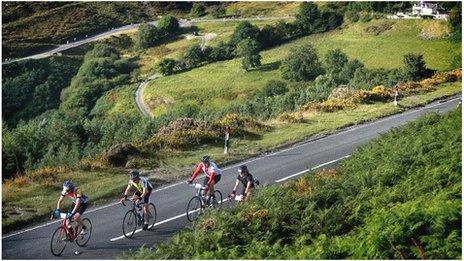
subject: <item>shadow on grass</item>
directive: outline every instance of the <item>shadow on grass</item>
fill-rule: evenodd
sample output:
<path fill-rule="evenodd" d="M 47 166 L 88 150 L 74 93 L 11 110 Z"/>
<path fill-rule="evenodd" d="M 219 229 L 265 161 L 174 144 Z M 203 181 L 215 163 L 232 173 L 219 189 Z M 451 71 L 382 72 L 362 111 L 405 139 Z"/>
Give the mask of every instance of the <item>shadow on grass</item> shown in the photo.
<path fill-rule="evenodd" d="M 252 70 L 262 72 L 269 71 L 273 71 L 279 69 L 279 68 L 281 65 L 281 61 L 277 61 L 276 62 L 265 64 L 260 66 L 260 67 Z"/>

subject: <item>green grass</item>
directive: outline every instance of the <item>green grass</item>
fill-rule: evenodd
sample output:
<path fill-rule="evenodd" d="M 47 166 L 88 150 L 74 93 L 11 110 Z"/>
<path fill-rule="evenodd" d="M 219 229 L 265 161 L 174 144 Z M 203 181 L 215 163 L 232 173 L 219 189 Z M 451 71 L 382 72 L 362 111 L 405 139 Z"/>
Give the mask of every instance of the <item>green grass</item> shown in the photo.
<path fill-rule="evenodd" d="M 462 203 L 461 196 L 462 187 L 461 169 L 462 139 L 461 108 L 459 107 L 444 115 L 431 114 L 420 118 L 379 137 L 357 150 L 335 170 L 323 170 L 305 175 L 288 183 L 260 188 L 250 201 L 225 209 L 208 211 L 190 227 L 179 232 L 167 242 L 149 249 L 145 247 L 124 253 L 120 258 L 129 259 L 418 259 L 462 259 L 461 212 Z"/>
<path fill-rule="evenodd" d="M 136 83 L 131 85 L 119 87 L 120 88 L 113 89 L 105 93 L 102 97 L 98 99 L 91 113 L 92 115 L 96 115 L 104 117 L 109 117 L 113 116 L 121 117 L 133 115 L 140 115 L 140 111 L 136 104 L 135 99 L 135 93 L 139 84 L 140 83 Z"/>
<path fill-rule="evenodd" d="M 393 25 L 392 29 L 377 36 L 364 32 L 364 28 L 384 22 L 384 20 L 375 20 L 367 24 L 357 23 L 350 25 L 343 29 L 321 34 L 308 36 L 261 53 L 263 65 L 275 65 L 287 56 L 292 48 L 301 44 L 310 43 L 314 45 L 318 51 L 320 59 L 328 50 L 340 48 L 351 58 L 356 58 L 365 64 L 367 68 L 397 68 L 403 66 L 403 55 L 412 52 L 423 54 L 428 67 L 441 71 L 449 70 L 451 58 L 460 53 L 461 44 L 453 44 L 444 39 L 438 40 L 422 40 L 417 36 L 422 27 L 434 21 L 427 21 L 399 20 Z M 277 66 L 271 66 L 271 70 L 257 70 L 249 72 L 245 72 L 241 69 L 240 58 L 228 61 L 220 62 L 211 64 L 179 74 L 161 78 L 150 83 L 147 87 L 143 98 L 151 104 L 150 108 L 154 116 L 161 115 L 173 107 L 178 107 L 188 102 L 195 102 L 214 110 L 219 109 L 232 102 L 237 102 L 263 88 L 266 82 L 273 79 L 281 79 L 281 73 Z"/>

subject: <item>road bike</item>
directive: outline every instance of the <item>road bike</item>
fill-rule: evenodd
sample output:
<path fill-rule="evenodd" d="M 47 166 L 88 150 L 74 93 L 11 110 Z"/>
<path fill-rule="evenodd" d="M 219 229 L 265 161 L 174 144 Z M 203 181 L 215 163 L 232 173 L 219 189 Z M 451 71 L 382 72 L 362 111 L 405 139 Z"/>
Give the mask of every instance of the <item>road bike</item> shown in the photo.
<path fill-rule="evenodd" d="M 190 199 L 187 206 L 187 212 L 186 210 L 187 219 L 191 222 L 197 219 L 199 215 L 201 215 L 206 207 L 220 208 L 222 203 L 222 194 L 219 190 L 215 190 L 213 194 L 210 195 L 205 198 L 202 197 L 202 191 L 206 189 L 202 184 L 196 183 L 192 185 L 196 190 L 195 196 Z"/>
<path fill-rule="evenodd" d="M 124 236 L 127 238 L 132 238 L 138 226 L 142 226 L 144 223 L 143 203 L 139 202 L 138 204 L 134 201 L 136 200 L 132 200 L 132 205 L 131 209 L 127 211 L 124 217 L 122 227 Z M 151 229 L 155 226 L 157 214 L 155 205 L 152 203 L 148 203 L 148 228 L 146 229 Z M 121 202 L 125 207 L 126 205 L 123 200 Z"/>
<path fill-rule="evenodd" d="M 82 229 L 78 229 L 78 223 L 73 221 L 69 220 L 69 226 L 66 225 L 66 219 L 67 213 L 63 212 L 59 214 L 62 221 L 60 225 L 54 232 L 52 235 L 50 247 L 52 254 L 56 256 L 60 256 L 64 250 L 68 242 L 76 242 L 77 246 L 83 247 L 87 244 L 90 239 L 92 232 L 92 225 L 91 221 L 87 218 L 83 218 L 82 221 L 85 227 L 85 232 L 82 232 Z M 72 226 L 74 222 L 77 225 Z"/>

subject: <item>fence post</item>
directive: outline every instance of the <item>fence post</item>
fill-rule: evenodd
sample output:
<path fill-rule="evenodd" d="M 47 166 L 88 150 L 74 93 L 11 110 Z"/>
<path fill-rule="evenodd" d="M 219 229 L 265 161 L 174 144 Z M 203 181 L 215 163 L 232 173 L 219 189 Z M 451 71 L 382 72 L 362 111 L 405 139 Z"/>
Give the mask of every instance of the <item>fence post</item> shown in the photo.
<path fill-rule="evenodd" d="M 229 140 L 230 127 L 228 126 L 226 127 L 225 128 L 225 139 L 224 154 L 228 154 Z"/>
<path fill-rule="evenodd" d="M 394 106 L 397 106 L 398 105 L 397 98 L 398 94 L 398 90 L 395 90 L 394 102 Z"/>

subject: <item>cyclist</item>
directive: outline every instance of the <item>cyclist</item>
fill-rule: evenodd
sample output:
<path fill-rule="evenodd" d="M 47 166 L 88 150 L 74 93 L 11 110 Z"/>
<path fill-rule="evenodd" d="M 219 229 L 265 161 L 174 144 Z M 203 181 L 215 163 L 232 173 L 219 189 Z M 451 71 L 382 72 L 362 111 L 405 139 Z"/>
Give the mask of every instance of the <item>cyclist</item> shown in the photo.
<path fill-rule="evenodd" d="M 206 187 L 202 195 L 204 197 L 211 194 L 211 192 L 214 193 L 214 185 L 218 183 L 220 181 L 222 172 L 221 171 L 217 165 L 217 164 L 212 161 L 211 162 L 210 156 L 204 156 L 201 161 L 197 166 L 188 182 L 190 184 L 194 181 L 198 174 L 202 171 L 204 172 L 206 176 L 203 182 L 203 186 L 205 186 Z"/>
<path fill-rule="evenodd" d="M 232 193 L 228 196 L 231 198 L 234 198 L 236 194 L 237 189 L 240 183 L 242 183 L 243 187 L 242 194 L 245 198 L 245 201 L 249 200 L 252 195 L 252 192 L 255 186 L 254 183 L 255 181 L 252 175 L 250 174 L 246 165 L 241 165 L 238 170 L 239 174 L 237 177 Z"/>
<path fill-rule="evenodd" d="M 69 220 L 73 219 L 72 220 L 78 223 L 77 231 L 76 232 L 82 235 L 86 234 L 86 227 L 82 221 L 81 217 L 88 205 L 89 199 L 86 195 L 84 195 L 81 189 L 75 186 L 72 180 L 66 180 L 63 184 L 63 189 L 60 197 L 57 203 L 57 207 L 55 210 L 55 215 L 59 216 L 60 212 L 60 207 L 62 202 L 65 197 L 70 197 L 73 201 L 71 208 L 68 211 L 65 224 L 70 227 Z"/>
<path fill-rule="evenodd" d="M 132 170 L 130 173 L 130 179 L 127 187 L 124 193 L 124 197 L 120 200 L 122 201 L 127 199 L 127 196 L 131 187 L 134 187 L 136 191 L 134 194 L 133 199 L 135 199 L 135 203 L 138 204 L 141 200 L 143 204 L 144 222 L 143 230 L 146 230 L 148 227 L 148 212 L 149 200 L 151 193 L 153 189 L 153 185 L 150 183 L 146 177 L 140 177 L 140 174 L 138 170 Z"/>

